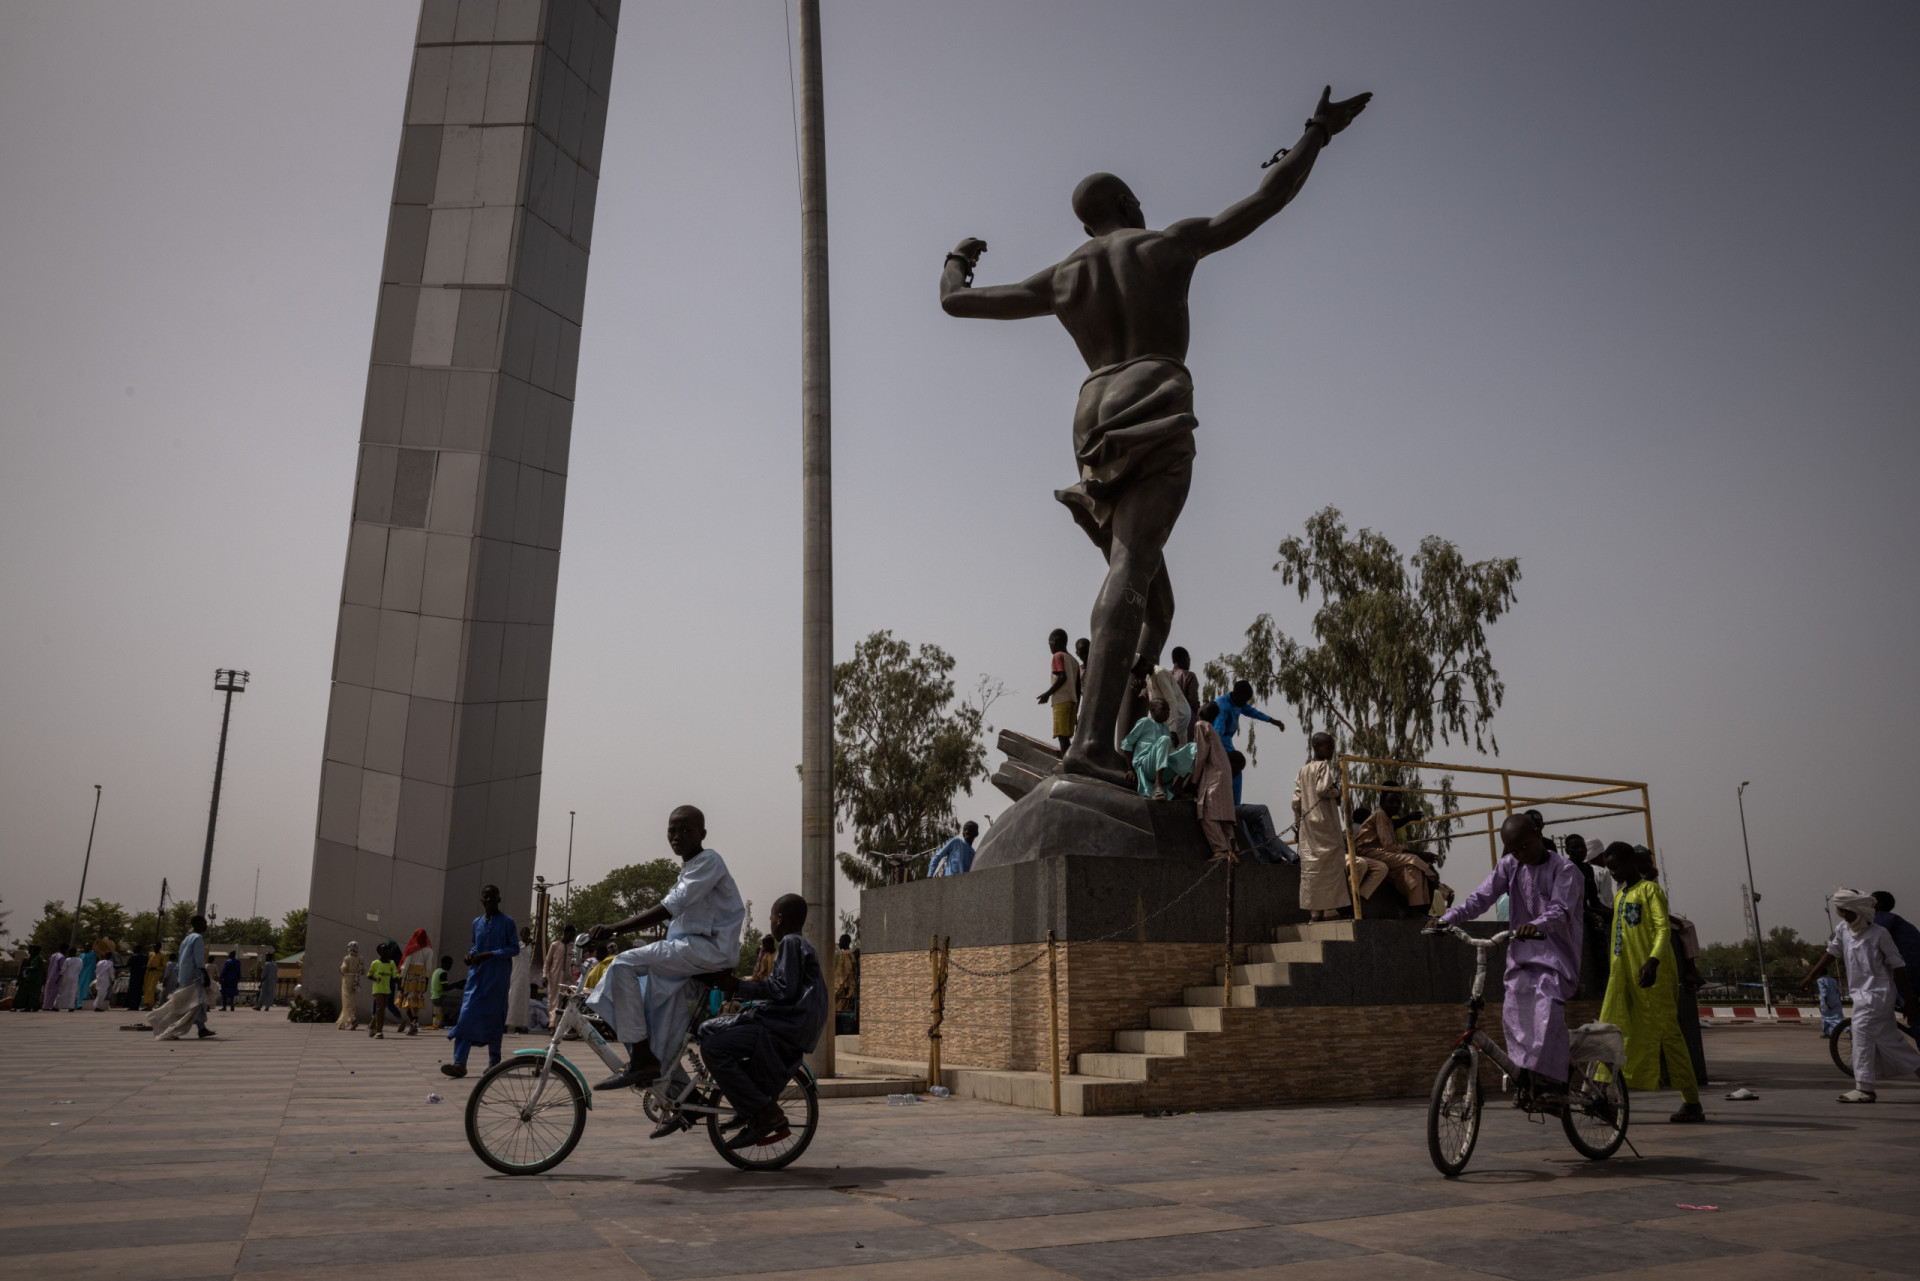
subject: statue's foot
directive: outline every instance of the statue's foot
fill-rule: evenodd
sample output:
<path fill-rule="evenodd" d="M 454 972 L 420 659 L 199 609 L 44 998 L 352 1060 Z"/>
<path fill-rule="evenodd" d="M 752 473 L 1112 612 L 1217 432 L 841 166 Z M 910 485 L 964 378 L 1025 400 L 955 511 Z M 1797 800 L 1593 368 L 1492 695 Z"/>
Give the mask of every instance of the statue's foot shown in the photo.
<path fill-rule="evenodd" d="M 1130 763 L 1116 753 L 1111 753 L 1111 759 L 1100 759 L 1091 752 L 1077 748 L 1070 748 L 1063 758 L 1059 771 L 1064 774 L 1090 778 L 1124 787 L 1131 786 L 1134 780 Z"/>

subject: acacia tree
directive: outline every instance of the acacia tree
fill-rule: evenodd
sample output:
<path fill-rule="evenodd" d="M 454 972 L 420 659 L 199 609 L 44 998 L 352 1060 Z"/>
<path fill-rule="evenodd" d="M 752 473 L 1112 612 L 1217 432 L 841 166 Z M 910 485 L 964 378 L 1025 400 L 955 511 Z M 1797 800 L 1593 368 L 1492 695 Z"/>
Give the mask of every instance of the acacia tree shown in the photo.
<path fill-rule="evenodd" d="M 886 884 L 892 869 L 882 856 L 915 855 L 907 875 L 924 875 L 926 857 L 955 827 L 954 800 L 986 776 L 985 713 L 1001 692 L 1001 685 L 984 676 L 973 695 L 956 701 L 951 673 L 956 661 L 937 645 L 913 647 L 883 629 L 859 641 L 851 660 L 834 666 L 835 739 L 833 765 L 837 832 L 853 831 L 855 850 L 838 852 L 839 868 L 859 887 Z"/>
<path fill-rule="evenodd" d="M 1317 592 L 1320 602 L 1311 622 L 1315 644 L 1310 646 L 1284 633 L 1266 612 L 1247 629 L 1244 649 L 1206 664 L 1209 689 L 1225 690 L 1234 678 L 1248 679 L 1260 699 L 1280 698 L 1293 707 L 1304 730 L 1327 729 L 1354 755 L 1420 762 L 1437 741 L 1469 740 L 1476 750 L 1499 752 L 1491 724 L 1505 691 L 1488 647 L 1486 629 L 1515 604 L 1520 571 L 1517 557 L 1468 562 L 1453 543 L 1431 535 L 1407 558 L 1384 536 L 1366 528 L 1351 537 L 1338 509 L 1329 506 L 1307 519 L 1305 537 L 1291 536 L 1281 543 L 1274 569 L 1303 601 Z M 1360 780 L 1419 787 L 1419 778 L 1362 768 Z M 1453 809 L 1450 778 L 1442 780 L 1441 813 Z M 1432 826 L 1443 847 L 1453 824 L 1443 821 Z"/>

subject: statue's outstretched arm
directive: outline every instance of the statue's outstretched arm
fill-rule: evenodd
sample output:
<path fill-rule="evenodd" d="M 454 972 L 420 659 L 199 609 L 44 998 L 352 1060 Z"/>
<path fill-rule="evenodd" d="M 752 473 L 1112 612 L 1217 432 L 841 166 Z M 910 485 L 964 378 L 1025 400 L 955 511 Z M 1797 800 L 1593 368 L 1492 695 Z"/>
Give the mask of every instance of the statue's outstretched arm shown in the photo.
<path fill-rule="evenodd" d="M 1053 310 L 1053 267 L 1048 268 L 1017 284 L 976 288 L 971 287 L 973 269 L 987 247 L 984 241 L 968 237 L 947 256 L 941 283 L 941 304 L 947 314 L 959 317 L 1014 319 L 1051 315 Z"/>
<path fill-rule="evenodd" d="M 1319 153 L 1334 135 L 1344 130 L 1371 100 L 1371 93 L 1363 93 L 1340 102 L 1330 102 L 1330 87 L 1324 89 L 1313 117 L 1308 120 L 1299 141 L 1271 166 L 1255 192 L 1212 218 L 1186 219 L 1169 227 L 1166 233 L 1201 257 L 1238 243 L 1291 202 L 1306 180 Z"/>

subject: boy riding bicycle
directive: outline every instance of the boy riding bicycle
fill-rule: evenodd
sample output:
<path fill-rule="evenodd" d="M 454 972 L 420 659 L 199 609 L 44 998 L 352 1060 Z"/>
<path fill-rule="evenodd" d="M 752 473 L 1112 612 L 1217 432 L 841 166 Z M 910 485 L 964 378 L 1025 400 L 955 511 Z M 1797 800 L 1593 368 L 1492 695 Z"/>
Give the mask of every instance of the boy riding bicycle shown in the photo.
<path fill-rule="evenodd" d="M 807 905 L 803 897 L 788 893 L 773 904 L 769 930 L 777 945 L 772 975 L 764 981 L 742 980 L 730 972 L 714 976 L 715 985 L 731 997 L 758 1002 L 738 1014 L 709 1019 L 695 1033 L 708 1071 L 744 1122 L 741 1133 L 727 1145 L 736 1150 L 785 1139 L 790 1129 L 777 1097 L 805 1054 L 812 1051 L 829 1019 L 830 994 L 816 953 L 800 934 L 807 918 Z"/>

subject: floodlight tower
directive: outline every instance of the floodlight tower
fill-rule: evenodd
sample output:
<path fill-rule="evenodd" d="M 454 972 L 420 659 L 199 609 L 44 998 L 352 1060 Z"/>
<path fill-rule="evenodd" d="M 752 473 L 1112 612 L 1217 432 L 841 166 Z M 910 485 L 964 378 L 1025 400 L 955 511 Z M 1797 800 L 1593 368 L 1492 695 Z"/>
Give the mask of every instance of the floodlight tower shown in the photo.
<path fill-rule="evenodd" d="M 1746 863 L 1749 874 L 1747 889 L 1749 897 L 1748 908 L 1754 924 L 1755 941 L 1763 990 L 1763 1001 L 1770 1014 L 1772 1009 L 1769 983 L 1766 970 L 1762 928 L 1758 919 L 1757 905 L 1761 897 L 1755 889 L 1751 865 L 1750 847 L 1744 815 L 1744 790 L 1751 782 L 1743 781 L 1738 786 L 1737 793 Z"/>
<path fill-rule="evenodd" d="M 224 764 L 233 697 L 245 691 L 250 678 L 250 672 L 230 669 L 217 669 L 214 689 L 225 694 L 222 724 L 217 753 L 209 817 L 195 913 L 204 916 L 206 912 L 211 863 L 221 792 Z"/>

